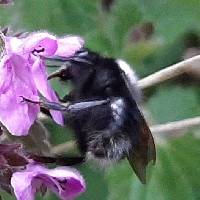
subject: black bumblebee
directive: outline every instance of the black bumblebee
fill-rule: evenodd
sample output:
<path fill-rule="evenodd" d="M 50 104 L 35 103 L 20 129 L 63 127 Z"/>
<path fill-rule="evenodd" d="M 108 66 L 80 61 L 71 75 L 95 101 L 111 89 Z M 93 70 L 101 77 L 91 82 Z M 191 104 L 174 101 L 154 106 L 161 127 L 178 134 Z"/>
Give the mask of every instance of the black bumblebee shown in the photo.
<path fill-rule="evenodd" d="M 63 111 L 65 119 L 66 126 L 74 130 L 77 142 L 81 155 L 80 157 L 69 158 L 67 165 L 77 164 L 88 159 L 93 159 L 104 165 L 104 164 L 116 162 L 122 159 L 127 158 L 131 166 L 143 184 L 146 182 L 146 167 L 151 160 L 155 162 L 156 158 L 156 154 L 154 142 L 152 135 L 148 126 L 136 103 L 139 99 L 140 93 L 137 87 L 137 79 L 134 73 L 128 64 L 121 60 L 116 60 L 112 58 L 107 58 L 100 55 L 87 49 L 82 49 L 76 53 L 71 59 L 57 58 L 52 58 L 49 60 L 60 61 L 63 65 L 60 69 L 49 76 L 49 79 L 57 77 L 66 82 L 71 81 L 73 88 L 71 92 L 62 99 L 63 102 L 69 102 L 68 106 L 64 106 L 60 104 L 44 101 L 42 104 L 45 108 Z"/>

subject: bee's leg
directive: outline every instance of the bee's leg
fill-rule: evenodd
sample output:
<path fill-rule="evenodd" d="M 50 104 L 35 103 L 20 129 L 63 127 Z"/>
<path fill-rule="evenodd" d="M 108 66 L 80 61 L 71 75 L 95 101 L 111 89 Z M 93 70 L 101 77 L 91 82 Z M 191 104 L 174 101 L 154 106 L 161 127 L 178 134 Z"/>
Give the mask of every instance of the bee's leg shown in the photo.
<path fill-rule="evenodd" d="M 66 166 L 70 166 L 80 164 L 84 162 L 85 162 L 85 157 L 83 156 L 70 157 L 66 156 L 59 156 L 51 157 L 47 156 L 33 155 L 33 154 L 29 156 L 29 158 L 34 160 L 34 161 L 47 164 L 48 163 L 54 163 L 58 165 Z"/>
<path fill-rule="evenodd" d="M 33 101 L 29 99 L 22 97 L 24 101 L 35 104 L 39 104 L 42 107 L 49 110 L 53 110 L 62 111 L 71 114 L 76 113 L 83 110 L 93 107 L 98 106 L 109 103 L 111 101 L 108 99 L 104 100 L 100 100 L 88 101 L 76 103 L 72 103 L 66 106 L 63 105 L 59 103 L 54 102 L 50 102 L 45 99 L 46 100 L 40 101 Z"/>
<path fill-rule="evenodd" d="M 59 103 L 54 102 L 50 102 L 45 99 L 46 100 L 40 101 L 34 101 L 26 98 L 22 96 L 23 101 L 34 104 L 36 104 L 41 105 L 39 106 L 45 109 L 50 110 L 50 109 L 53 110 L 64 111 L 68 108 L 67 107 Z"/>
<path fill-rule="evenodd" d="M 68 105 L 67 111 L 70 113 L 76 113 L 83 110 L 94 107 L 109 103 L 111 101 L 108 99 L 104 100 L 100 100 L 88 101 L 76 103 L 69 104 L 69 107 Z"/>

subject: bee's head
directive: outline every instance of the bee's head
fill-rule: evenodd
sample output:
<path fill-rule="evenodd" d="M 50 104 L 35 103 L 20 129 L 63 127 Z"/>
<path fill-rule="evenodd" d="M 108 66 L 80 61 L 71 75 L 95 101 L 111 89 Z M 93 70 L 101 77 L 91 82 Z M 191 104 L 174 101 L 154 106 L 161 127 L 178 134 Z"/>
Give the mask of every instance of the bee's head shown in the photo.
<path fill-rule="evenodd" d="M 129 78 L 132 76 L 132 80 L 137 81 L 130 67 L 124 64 L 125 62 L 111 58 L 107 58 L 100 55 L 85 48 L 80 49 L 82 50 L 77 51 L 73 57 L 66 59 L 59 58 L 63 63 L 61 69 L 57 72 L 53 73 L 50 78 L 59 76 L 62 81 L 70 80 L 74 83 L 75 87 L 80 89 L 79 92 L 83 94 L 81 95 L 89 98 L 90 96 L 94 98 L 99 98 L 118 97 L 127 95 L 127 90 L 126 85 L 122 76 L 122 70 L 124 71 L 126 76 Z"/>
<path fill-rule="evenodd" d="M 50 57 L 45 57 L 46 63 L 48 66 L 61 67 L 56 71 L 54 72 L 47 78 L 50 79 L 58 77 L 62 80 L 68 79 L 65 77 L 67 72 L 65 72 L 68 68 L 74 66 L 72 67 L 76 68 L 79 66 L 81 66 L 83 68 L 88 68 L 92 67 L 93 63 L 95 63 L 98 58 L 98 55 L 94 53 L 89 53 L 87 49 L 85 48 L 81 48 L 80 50 L 76 52 L 73 56 L 69 57 L 54 56 Z"/>

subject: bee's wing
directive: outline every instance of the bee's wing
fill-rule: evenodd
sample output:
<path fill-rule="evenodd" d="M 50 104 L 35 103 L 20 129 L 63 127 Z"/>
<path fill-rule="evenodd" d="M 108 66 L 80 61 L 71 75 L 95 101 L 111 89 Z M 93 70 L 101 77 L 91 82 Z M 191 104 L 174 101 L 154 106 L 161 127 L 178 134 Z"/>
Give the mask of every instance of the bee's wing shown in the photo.
<path fill-rule="evenodd" d="M 138 125 L 137 123 L 138 129 L 138 137 L 137 144 L 133 146 L 133 150 L 128 153 L 127 158 L 131 166 L 135 172 L 137 176 L 138 176 L 142 183 L 146 183 L 146 168 L 149 162 L 152 161 L 153 161 L 154 164 L 156 160 L 156 153 L 154 141 L 152 135 L 148 126 L 142 115 L 138 109 L 139 114 L 138 119 Z"/>
<path fill-rule="evenodd" d="M 135 105 L 133 116 L 137 119 L 137 121 L 135 125 L 133 125 L 137 127 L 137 141 L 135 145 L 133 145 L 133 149 L 131 150 L 127 156 L 127 158 L 131 166 L 141 181 L 142 183 L 146 183 L 146 168 L 148 164 L 152 159 L 153 163 L 155 163 L 156 159 L 156 151 L 153 137 L 149 128 L 143 116 L 139 110 L 136 103 L 135 103 L 133 86 L 132 86 L 125 73 L 121 69 L 121 73 L 125 83 L 129 95 L 133 102 L 133 105 Z"/>

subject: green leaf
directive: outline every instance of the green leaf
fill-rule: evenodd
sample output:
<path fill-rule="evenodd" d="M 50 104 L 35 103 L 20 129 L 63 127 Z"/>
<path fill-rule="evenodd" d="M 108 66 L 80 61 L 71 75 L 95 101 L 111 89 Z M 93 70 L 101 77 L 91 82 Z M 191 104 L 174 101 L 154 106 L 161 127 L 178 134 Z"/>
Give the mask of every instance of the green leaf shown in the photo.
<path fill-rule="evenodd" d="M 140 11 L 133 0 L 124 0 L 122 1 L 116 1 L 113 6 L 111 12 L 109 16 L 107 26 L 106 24 L 108 34 L 115 50 L 116 52 L 116 57 L 118 53 L 118 57 L 119 56 L 125 42 L 126 42 L 127 36 L 127 35 L 131 29 L 132 28 L 138 23 L 139 23 L 141 19 L 141 15 Z"/>
<path fill-rule="evenodd" d="M 0 191 L 0 195 L 2 200 L 13 200 L 14 198 L 9 194 L 3 191 Z"/>
<path fill-rule="evenodd" d="M 98 200 L 107 199 L 108 193 L 108 185 L 104 177 L 104 172 L 95 166 L 87 165 L 85 165 L 81 167 L 80 170 L 82 174 L 85 178 L 87 186 L 87 189 L 85 193 L 78 198 L 80 200 L 86 200 L 84 199 L 91 200 Z"/>
<path fill-rule="evenodd" d="M 112 44 L 110 40 L 107 36 L 105 32 L 105 30 L 100 30 L 98 29 L 86 35 L 85 40 L 86 40 L 86 44 L 88 48 L 98 52 L 102 54 L 111 56 L 112 55 L 114 51 L 113 50 Z"/>
<path fill-rule="evenodd" d="M 115 199 L 116 200 L 126 199 L 151 200 L 175 200 L 179 199 L 184 200 L 198 200 L 200 193 L 199 186 L 200 184 L 198 175 L 200 171 L 199 165 L 200 159 L 198 151 L 200 143 L 200 140 L 192 135 L 186 135 L 184 137 L 172 140 L 169 140 L 166 144 L 161 146 L 157 145 L 157 161 L 155 166 L 151 168 L 149 181 L 146 185 L 142 185 L 138 180 L 131 175 L 129 171 L 129 167 L 125 165 L 122 167 L 116 166 L 112 171 L 108 171 L 109 191 L 110 191 L 109 200 Z"/>
<path fill-rule="evenodd" d="M 195 29 L 199 29 L 199 22 L 200 14 L 199 10 L 200 8 L 200 4 L 199 0 L 181 0 L 183 1 L 177 0 L 166 0 L 162 1 L 158 0 L 137 0 L 137 5 L 141 8 L 143 15 L 143 19 L 152 21 L 155 25 L 156 35 L 162 38 L 167 43 L 171 42 L 186 31 L 189 30 Z"/>
<path fill-rule="evenodd" d="M 157 123 L 162 123 L 170 121 L 180 120 L 183 119 L 200 115 L 200 113 L 199 100 L 196 92 L 193 88 L 189 87 L 185 87 L 185 88 L 178 86 L 170 86 L 166 87 L 160 87 L 158 91 L 155 94 L 155 95 L 150 98 L 147 104 L 147 108 L 148 107 L 153 118 Z"/>
<path fill-rule="evenodd" d="M 24 0 L 16 1 L 14 5 L 8 8 L 1 8 L 2 22 L 6 21 L 7 23 L 12 24 L 17 28 L 21 27 L 22 29 L 33 30 L 42 30 L 46 29 L 55 33 L 59 34 L 63 33 L 68 34 L 66 33 L 75 34 L 81 34 L 88 33 L 88 31 L 93 30 L 90 28 L 96 26 L 96 23 L 98 14 L 98 5 L 97 0 L 92 1 L 86 0 L 75 0 L 77 1 L 69 0 L 68 1 L 62 0 L 44 0 L 42 1 L 38 0 L 30 1 Z"/>
<path fill-rule="evenodd" d="M 117 164 L 109 169 L 107 169 L 106 178 L 107 181 L 109 185 L 109 194 L 108 199 L 111 200 L 115 200 L 128 199 L 129 194 L 131 189 L 130 184 L 132 180 L 132 179 L 136 179 L 135 175 L 133 173 L 132 169 L 127 161 L 123 161 L 122 162 Z"/>

